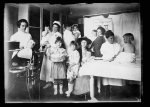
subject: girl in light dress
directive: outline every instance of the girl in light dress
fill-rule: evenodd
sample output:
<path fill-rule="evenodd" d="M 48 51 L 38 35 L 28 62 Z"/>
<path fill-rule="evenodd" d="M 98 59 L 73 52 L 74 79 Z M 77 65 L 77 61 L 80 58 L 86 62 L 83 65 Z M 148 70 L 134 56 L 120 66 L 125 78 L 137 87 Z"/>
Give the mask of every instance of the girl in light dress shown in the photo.
<path fill-rule="evenodd" d="M 69 98 L 72 91 L 73 91 L 74 81 L 78 75 L 79 65 L 79 61 L 80 57 L 79 53 L 76 49 L 77 47 L 77 43 L 76 45 L 75 41 L 71 41 L 70 46 L 70 50 L 68 51 L 69 61 L 68 60 L 69 64 L 67 72 L 68 86 L 68 91 L 66 91 L 67 98 L 68 96 Z"/>
<path fill-rule="evenodd" d="M 58 92 L 57 91 L 58 85 L 59 87 L 59 93 L 62 94 L 63 94 L 63 79 L 66 79 L 66 69 L 65 62 L 64 62 L 66 58 L 67 54 L 66 50 L 63 47 L 62 49 L 62 44 L 63 42 L 61 38 L 62 37 L 57 37 L 56 42 L 55 40 L 56 47 L 54 47 L 48 48 L 47 53 L 48 56 L 52 63 L 51 64 L 50 78 L 53 78 L 54 80 L 54 95 L 57 95 Z"/>

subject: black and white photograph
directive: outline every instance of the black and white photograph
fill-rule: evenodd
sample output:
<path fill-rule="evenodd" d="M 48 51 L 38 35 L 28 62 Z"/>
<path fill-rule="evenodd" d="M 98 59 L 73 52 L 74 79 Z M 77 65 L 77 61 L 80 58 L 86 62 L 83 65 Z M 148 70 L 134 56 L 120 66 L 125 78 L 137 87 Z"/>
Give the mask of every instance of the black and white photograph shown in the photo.
<path fill-rule="evenodd" d="M 140 8 L 140 3 L 134 3 L 76 3 L 72 4 L 36 3 L 5 3 L 4 6 L 4 70 L 4 79 L 5 103 L 88 103 L 131 102 L 142 102 L 143 92 L 143 72 L 142 68 L 143 52 L 143 43 L 142 24 Z"/>

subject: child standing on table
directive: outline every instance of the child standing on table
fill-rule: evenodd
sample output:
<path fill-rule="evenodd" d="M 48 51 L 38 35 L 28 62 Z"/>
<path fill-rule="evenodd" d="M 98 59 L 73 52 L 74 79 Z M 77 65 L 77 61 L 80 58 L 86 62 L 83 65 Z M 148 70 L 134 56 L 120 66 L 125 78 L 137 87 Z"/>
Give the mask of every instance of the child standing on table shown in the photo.
<path fill-rule="evenodd" d="M 131 53 L 135 53 L 135 47 L 132 43 L 133 40 L 134 42 L 134 37 L 132 33 L 127 33 L 123 35 L 124 40 L 123 51 L 126 52 Z"/>
<path fill-rule="evenodd" d="M 70 50 L 68 52 L 69 59 L 68 63 L 69 61 L 69 66 L 67 72 L 68 86 L 68 91 L 66 91 L 67 98 L 68 96 L 69 98 L 72 91 L 73 91 L 74 81 L 78 75 L 79 65 L 79 61 L 80 57 L 79 53 L 76 49 L 77 45 L 75 41 L 71 41 L 70 46 Z"/>
<path fill-rule="evenodd" d="M 136 58 L 135 57 L 135 47 L 132 43 L 132 42 L 134 39 L 134 37 L 132 33 L 127 33 L 123 35 L 124 40 L 124 44 L 123 45 L 122 50 L 119 54 L 114 61 L 121 63 L 131 63 L 135 62 Z"/>
<path fill-rule="evenodd" d="M 54 95 L 57 95 L 58 91 L 57 93 L 57 88 L 59 85 L 59 93 L 62 94 L 63 94 L 63 89 L 62 91 L 63 85 L 63 79 L 67 78 L 66 77 L 66 71 L 65 62 L 64 62 L 66 58 L 67 54 L 65 49 L 63 48 L 62 47 L 63 39 L 62 41 L 61 37 L 57 37 L 56 42 L 55 40 L 56 47 L 49 48 L 47 52 L 48 52 L 47 55 L 49 56 L 49 60 L 53 61 L 52 62 L 51 67 L 50 78 L 54 78 Z"/>

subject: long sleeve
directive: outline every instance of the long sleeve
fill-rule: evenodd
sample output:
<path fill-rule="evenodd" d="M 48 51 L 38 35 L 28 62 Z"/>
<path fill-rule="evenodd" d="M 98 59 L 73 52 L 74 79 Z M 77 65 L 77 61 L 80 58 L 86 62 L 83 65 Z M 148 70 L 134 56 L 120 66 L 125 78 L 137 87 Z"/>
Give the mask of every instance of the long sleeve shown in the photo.
<path fill-rule="evenodd" d="M 10 38 L 10 41 L 16 41 L 14 37 L 14 36 L 13 34 Z"/>
<path fill-rule="evenodd" d="M 103 56 L 101 57 L 105 60 L 109 60 L 113 58 L 115 56 L 120 52 L 120 45 L 118 43 L 110 44 L 107 42 L 108 43 L 103 43 L 101 49 L 100 50 Z"/>
<path fill-rule="evenodd" d="M 100 50 L 100 51 L 103 56 L 102 55 L 103 60 L 110 60 L 114 57 L 115 53 L 113 52 L 115 52 L 114 49 L 115 49 L 112 44 L 107 43 L 103 43 L 105 44 L 102 44 L 102 46 Z"/>

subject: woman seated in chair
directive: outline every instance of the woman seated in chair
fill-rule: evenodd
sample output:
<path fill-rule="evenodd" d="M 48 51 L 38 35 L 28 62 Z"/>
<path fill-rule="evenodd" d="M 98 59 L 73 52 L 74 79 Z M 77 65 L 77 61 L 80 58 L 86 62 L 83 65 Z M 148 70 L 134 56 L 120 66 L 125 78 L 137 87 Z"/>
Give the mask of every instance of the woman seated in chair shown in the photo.
<path fill-rule="evenodd" d="M 84 37 L 77 40 L 77 43 L 78 41 L 80 46 L 82 46 L 78 49 L 80 56 L 80 67 L 84 65 L 85 63 L 89 61 L 91 57 L 91 53 L 89 49 L 88 50 L 88 46 L 91 42 L 91 40 L 87 39 L 89 38 Z M 85 94 L 90 91 L 90 76 L 80 76 L 82 77 L 78 76 L 80 77 L 76 78 L 74 86 L 73 94 L 78 95 Z"/>
<path fill-rule="evenodd" d="M 27 66 L 27 61 L 30 61 L 32 58 L 33 53 L 32 48 L 34 47 L 35 43 L 33 40 L 30 40 L 27 44 L 27 46 L 23 49 L 17 52 L 15 56 L 13 57 L 11 63 L 12 61 L 12 66 Z"/>

